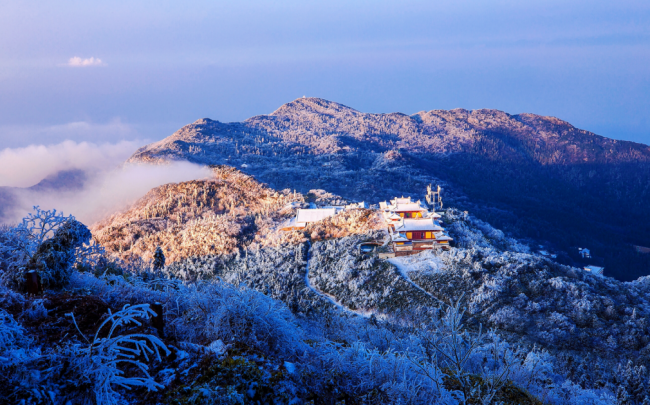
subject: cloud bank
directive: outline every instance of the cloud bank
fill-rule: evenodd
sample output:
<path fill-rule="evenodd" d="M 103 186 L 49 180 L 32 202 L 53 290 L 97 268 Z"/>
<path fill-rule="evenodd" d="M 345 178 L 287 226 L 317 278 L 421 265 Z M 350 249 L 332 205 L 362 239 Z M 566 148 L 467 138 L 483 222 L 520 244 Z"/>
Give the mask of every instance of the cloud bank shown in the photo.
<path fill-rule="evenodd" d="M 32 145 L 22 148 L 7 148 L 0 151 L 0 186 L 29 187 L 34 185 L 46 177 L 63 170 L 78 169 L 86 171 L 101 171 L 119 164 L 127 159 L 139 147 L 139 142 L 133 141 L 124 141 L 116 143 L 97 144 L 86 142 L 79 143 L 69 140 L 55 145 Z"/>
<path fill-rule="evenodd" d="M 92 57 L 88 58 L 83 58 L 75 56 L 68 60 L 67 66 L 74 67 L 82 67 L 103 66 L 107 66 L 101 59 Z"/>
<path fill-rule="evenodd" d="M 69 188 L 64 185 L 56 189 L 31 190 L 27 189 L 4 189 L 5 195 L 10 192 L 9 203 L 0 208 L 0 222 L 17 223 L 37 204 L 44 209 L 56 209 L 66 214 L 71 214 L 84 223 L 88 225 L 127 207 L 153 188 L 164 184 L 206 178 L 212 174 L 209 168 L 185 162 L 174 162 L 166 165 L 122 164 L 136 149 L 133 142 L 124 142 L 98 145 L 84 142 L 80 143 L 68 141 L 50 146 L 38 145 L 17 149 L 6 149 L 0 152 L 0 177 L 5 185 L 30 186 L 44 178 L 54 175 L 64 170 L 82 170 L 85 174 L 85 180 L 81 186 L 77 185 Z"/>

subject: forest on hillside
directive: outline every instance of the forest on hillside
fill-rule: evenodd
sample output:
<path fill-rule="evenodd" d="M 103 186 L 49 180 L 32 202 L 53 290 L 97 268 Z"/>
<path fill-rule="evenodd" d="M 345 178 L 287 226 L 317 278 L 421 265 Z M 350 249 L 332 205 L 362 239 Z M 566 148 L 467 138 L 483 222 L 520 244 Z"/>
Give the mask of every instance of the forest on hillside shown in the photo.
<path fill-rule="evenodd" d="M 151 260 L 125 262 L 91 241 L 91 231 L 72 217 L 38 209 L 17 226 L 0 228 L 0 395 L 13 403 L 46 404 L 88 403 L 217 404 L 281 403 L 286 404 L 432 404 L 647 404 L 650 386 L 646 367 L 649 351 L 647 279 L 629 283 L 596 277 L 528 253 L 528 248 L 482 221 L 456 210 L 448 210 L 444 219 L 460 246 L 437 256 L 434 252 L 398 262 L 388 262 L 358 249 L 358 243 L 378 238 L 374 230 L 312 240 L 295 244 L 239 249 L 233 253 L 188 257 L 167 263 L 162 249 L 156 249 Z"/>

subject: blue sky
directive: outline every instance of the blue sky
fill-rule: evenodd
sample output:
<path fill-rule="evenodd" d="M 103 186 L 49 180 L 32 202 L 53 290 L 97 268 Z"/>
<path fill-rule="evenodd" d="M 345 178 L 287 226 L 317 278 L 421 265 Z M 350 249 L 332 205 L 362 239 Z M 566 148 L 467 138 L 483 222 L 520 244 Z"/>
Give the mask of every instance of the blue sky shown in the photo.
<path fill-rule="evenodd" d="M 495 108 L 514 114 L 524 112 L 555 116 L 601 135 L 650 144 L 650 2 L 646 1 L 363 1 L 172 1 L 42 1 L 22 2 L 7 0 L 0 8 L 0 148 L 57 143 L 65 139 L 105 142 L 138 139 L 158 140 L 198 118 L 208 117 L 222 121 L 239 121 L 254 115 L 270 113 L 284 103 L 305 95 L 330 99 L 366 112 L 400 112 L 412 114 L 422 110 L 461 108 Z"/>

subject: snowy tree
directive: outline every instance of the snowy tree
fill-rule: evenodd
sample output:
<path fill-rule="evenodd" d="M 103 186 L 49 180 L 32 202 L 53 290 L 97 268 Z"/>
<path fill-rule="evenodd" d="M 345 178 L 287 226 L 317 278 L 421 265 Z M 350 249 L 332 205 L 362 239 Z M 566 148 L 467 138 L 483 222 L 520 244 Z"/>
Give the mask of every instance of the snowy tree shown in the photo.
<path fill-rule="evenodd" d="M 153 270 L 157 272 L 162 270 L 164 268 L 165 264 L 165 257 L 161 247 L 159 246 L 158 246 L 155 251 L 153 257 Z"/>

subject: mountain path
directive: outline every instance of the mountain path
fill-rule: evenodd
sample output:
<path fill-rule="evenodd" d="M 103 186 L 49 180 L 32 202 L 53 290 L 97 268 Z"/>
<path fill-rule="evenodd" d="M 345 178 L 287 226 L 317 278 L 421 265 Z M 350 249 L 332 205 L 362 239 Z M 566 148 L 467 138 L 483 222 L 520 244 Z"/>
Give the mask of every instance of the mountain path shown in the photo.
<path fill-rule="evenodd" d="M 411 280 L 409 276 L 407 271 L 402 264 L 397 263 L 394 259 L 385 259 L 394 266 L 395 266 L 404 279 L 414 287 L 424 293 L 428 296 L 441 304 L 446 305 L 445 303 L 421 287 Z"/>
<path fill-rule="evenodd" d="M 371 314 L 352 310 L 336 300 L 336 298 L 317 289 L 310 283 L 309 278 L 309 271 L 311 256 L 311 244 L 312 243 L 308 242 L 308 248 L 306 265 L 305 276 L 305 283 L 309 289 L 322 298 L 326 300 L 343 311 L 360 317 L 369 318 Z"/>

